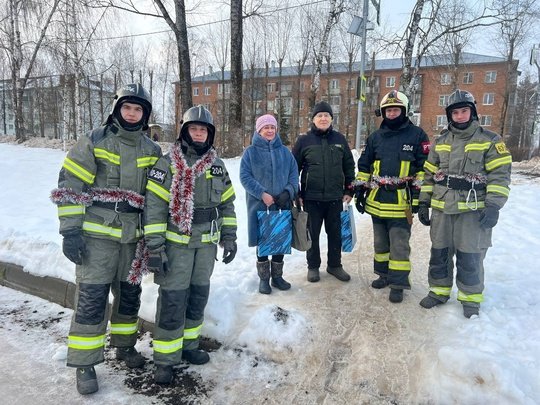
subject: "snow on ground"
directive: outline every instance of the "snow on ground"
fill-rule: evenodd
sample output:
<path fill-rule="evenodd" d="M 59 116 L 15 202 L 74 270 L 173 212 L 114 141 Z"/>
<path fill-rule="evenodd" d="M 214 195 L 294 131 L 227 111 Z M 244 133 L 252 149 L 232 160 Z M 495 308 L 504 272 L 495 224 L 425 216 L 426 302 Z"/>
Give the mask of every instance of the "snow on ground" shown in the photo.
<path fill-rule="evenodd" d="M 375 290 L 369 287 L 372 278 L 372 233 L 369 215 L 356 215 L 358 242 L 354 252 L 343 255 L 344 267 L 353 274 L 350 283 L 342 283 L 323 271 L 320 283 L 307 283 L 304 254 L 296 251 L 285 259 L 285 278 L 294 285 L 289 292 L 274 291 L 270 296 L 258 295 L 254 248 L 247 248 L 245 195 L 238 179 L 239 159 L 225 160 L 238 196 L 235 205 L 239 220 L 239 253 L 229 266 L 216 262 L 203 334 L 222 343 L 208 365 L 184 367 L 179 370 L 178 379 L 192 378 L 204 390 L 198 393 L 172 391 L 153 386 L 145 388 L 147 397 L 129 383 L 141 377 L 116 365 L 108 351 L 106 363 L 96 367 L 101 390 L 90 399 L 82 398 L 76 393 L 73 370 L 65 367 L 66 341 L 71 311 L 24 294 L 0 286 L 0 340 L 4 349 L 0 381 L 0 388 L 6 403 L 58 403 L 58 397 L 67 403 L 89 403 L 95 401 L 114 404 L 178 403 L 174 398 L 196 398 L 199 403 L 227 404 L 268 403 L 360 403 L 469 404 L 486 403 L 509 404 L 540 404 L 540 318 L 537 301 L 540 276 L 537 270 L 540 259 L 540 214 L 534 203 L 540 196 L 539 178 L 514 174 L 511 196 L 494 231 L 493 244 L 485 260 L 486 276 L 485 300 L 479 317 L 464 318 L 454 293 L 446 305 L 427 311 L 417 304 L 427 292 L 427 269 L 430 245 L 428 229 L 415 221 L 412 240 L 412 290 L 406 292 L 403 304 L 390 304 L 387 290 Z M 74 267 L 62 254 L 55 207 L 47 197 L 54 187 L 65 153 L 57 149 L 36 148 L 0 143 L 0 169 L 3 174 L 0 213 L 0 261 L 22 265 L 27 272 L 74 281 Z M 153 321 L 157 290 L 150 276 L 144 280 L 141 314 L 143 318 Z M 151 338 L 146 334 L 136 346 L 151 360 Z M 152 365 L 147 364 L 145 371 L 151 377 Z"/>

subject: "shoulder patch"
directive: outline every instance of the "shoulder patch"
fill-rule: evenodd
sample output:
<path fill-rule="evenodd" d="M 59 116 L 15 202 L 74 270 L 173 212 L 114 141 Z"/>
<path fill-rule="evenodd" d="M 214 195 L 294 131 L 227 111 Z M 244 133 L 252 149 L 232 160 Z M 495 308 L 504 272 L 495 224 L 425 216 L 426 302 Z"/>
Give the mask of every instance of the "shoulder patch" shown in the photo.
<path fill-rule="evenodd" d="M 425 154 L 429 154 L 430 148 L 431 146 L 430 142 L 426 141 L 425 142 L 421 142 L 422 153 Z"/>
<path fill-rule="evenodd" d="M 508 154 L 510 153 L 505 144 L 503 143 L 505 142 L 499 142 L 495 144 L 495 147 L 498 153 L 501 154 Z"/>
<path fill-rule="evenodd" d="M 224 169 L 222 166 L 218 165 L 212 165 L 210 168 L 210 174 L 215 177 L 223 177 L 224 175 Z"/>
<path fill-rule="evenodd" d="M 166 171 L 155 168 L 151 168 L 147 175 L 147 178 L 161 184 L 163 184 L 165 180 L 166 176 Z"/>

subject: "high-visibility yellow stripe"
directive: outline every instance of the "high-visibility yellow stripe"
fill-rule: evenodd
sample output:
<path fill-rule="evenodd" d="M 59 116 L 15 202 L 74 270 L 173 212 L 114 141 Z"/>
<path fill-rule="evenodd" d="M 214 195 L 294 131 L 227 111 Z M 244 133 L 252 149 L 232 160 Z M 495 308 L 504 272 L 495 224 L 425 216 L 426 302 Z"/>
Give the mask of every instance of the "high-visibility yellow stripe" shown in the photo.
<path fill-rule="evenodd" d="M 437 295 L 442 296 L 450 296 L 451 292 L 451 287 L 440 287 L 432 286 L 431 288 L 430 286 L 430 291 Z"/>
<path fill-rule="evenodd" d="M 379 175 L 380 171 L 380 160 L 375 160 L 373 163 L 373 175 Z"/>
<path fill-rule="evenodd" d="M 95 181 L 95 175 L 90 172 L 80 165 L 74 161 L 67 157 L 66 157 L 63 164 L 63 168 L 64 168 L 82 181 L 90 185 Z"/>
<path fill-rule="evenodd" d="M 409 173 L 411 161 L 401 161 L 400 168 L 400 172 L 399 177 L 404 177 L 408 175 Z"/>
<path fill-rule="evenodd" d="M 206 243 L 215 243 L 219 242 L 221 234 L 221 232 L 219 231 L 217 232 L 216 232 L 212 235 L 208 233 L 202 234 L 201 237 L 201 242 Z"/>
<path fill-rule="evenodd" d="M 154 193 L 154 194 L 168 203 L 170 200 L 170 195 L 169 190 L 166 189 L 155 182 L 149 179 L 146 186 L 146 190 L 148 190 Z"/>
<path fill-rule="evenodd" d="M 158 233 L 166 232 L 167 228 L 167 223 L 157 223 L 155 224 L 148 224 L 144 226 L 144 233 L 147 235 Z"/>
<path fill-rule="evenodd" d="M 146 157 L 141 157 L 137 158 L 137 166 L 138 168 L 142 168 L 152 166 L 156 165 L 155 164 L 159 158 L 154 156 L 148 156 Z"/>
<path fill-rule="evenodd" d="M 58 206 L 58 216 L 60 217 L 73 216 L 80 215 L 84 215 L 85 211 L 85 206 L 83 205 L 71 205 L 67 206 Z"/>
<path fill-rule="evenodd" d="M 158 353 L 167 354 L 173 353 L 178 351 L 183 348 L 183 337 L 177 339 L 169 341 L 157 340 L 153 340 L 152 344 L 153 346 L 153 350 Z"/>
<path fill-rule="evenodd" d="M 461 291 L 458 291 L 458 294 L 457 299 L 460 301 L 480 303 L 483 301 L 483 295 L 482 293 L 476 294 L 467 294 Z"/>
<path fill-rule="evenodd" d="M 118 155 L 101 148 L 94 148 L 94 156 L 101 159 L 105 160 L 111 163 L 116 165 L 120 165 L 121 161 L 120 159 L 120 155 Z"/>
<path fill-rule="evenodd" d="M 110 328 L 111 334 L 124 335 L 130 335 L 138 332 L 138 325 L 136 321 L 135 323 L 129 324 L 113 324 L 112 322 Z"/>
<path fill-rule="evenodd" d="M 435 146 L 435 151 L 438 152 L 451 152 L 451 145 L 447 144 L 438 144 L 436 145 Z"/>
<path fill-rule="evenodd" d="M 411 270 L 411 266 L 410 261 L 403 261 L 389 260 L 389 269 L 399 271 L 409 271 Z"/>
<path fill-rule="evenodd" d="M 211 171 L 210 170 L 206 170 L 205 173 L 205 177 L 206 179 L 210 179 L 214 177 L 211 173 Z"/>
<path fill-rule="evenodd" d="M 424 164 L 424 169 L 432 173 L 436 173 L 438 171 L 439 167 L 433 164 L 426 160 Z"/>
<path fill-rule="evenodd" d="M 122 228 L 115 228 L 107 226 L 101 224 L 84 221 L 82 229 L 85 231 L 110 236 L 121 239 L 122 235 Z"/>
<path fill-rule="evenodd" d="M 374 258 L 375 261 L 378 262 L 387 262 L 389 261 L 390 253 L 388 252 L 386 253 L 375 253 Z"/>
<path fill-rule="evenodd" d="M 482 143 L 472 143 L 465 146 L 464 150 L 465 152 L 476 151 L 485 151 L 489 149 L 491 145 L 491 142 L 486 142 Z"/>
<path fill-rule="evenodd" d="M 85 337 L 73 335 L 68 335 L 68 347 L 73 349 L 84 350 L 93 350 L 99 348 L 104 347 L 106 340 L 106 335 L 102 335 L 90 337 Z"/>
<path fill-rule="evenodd" d="M 508 197 L 510 191 L 508 187 L 501 186 L 497 185 L 488 185 L 487 188 L 487 192 L 490 193 L 494 193 L 502 195 L 506 197 Z"/>
<path fill-rule="evenodd" d="M 223 217 L 223 226 L 237 226 L 237 221 L 236 217 Z"/>
<path fill-rule="evenodd" d="M 360 181 L 365 181 L 365 182 L 369 181 L 370 177 L 370 173 L 362 172 L 358 172 L 356 176 L 356 179 Z"/>
<path fill-rule="evenodd" d="M 498 158 L 497 158 L 488 162 L 486 162 L 485 167 L 487 171 L 491 171 L 501 166 L 506 165 L 510 165 L 512 162 L 512 157 L 510 155 Z"/>
<path fill-rule="evenodd" d="M 406 216 L 405 212 L 403 210 L 399 211 L 389 211 L 378 209 L 375 208 L 368 205 L 364 208 L 367 213 L 375 215 L 379 217 L 386 218 L 405 218 Z"/>
<path fill-rule="evenodd" d="M 421 192 L 432 193 L 433 191 L 433 185 L 422 185 L 421 188 Z"/>
<path fill-rule="evenodd" d="M 416 174 L 416 180 L 423 181 L 425 178 L 425 172 L 423 171 L 418 171 Z"/>
<path fill-rule="evenodd" d="M 441 200 L 439 200 L 432 198 L 431 203 L 431 207 L 441 209 L 439 210 L 443 210 L 445 205 L 445 202 Z"/>
<path fill-rule="evenodd" d="M 194 328 L 184 329 L 184 339 L 187 340 L 192 340 L 197 339 L 200 335 L 200 334 L 202 328 L 202 324 Z"/>
<path fill-rule="evenodd" d="M 228 189 L 224 191 L 221 197 L 221 202 L 224 202 L 231 198 L 231 197 L 235 195 L 234 189 L 232 185 L 233 184 L 231 184 Z"/>
<path fill-rule="evenodd" d="M 187 235 L 183 235 L 170 231 L 166 231 L 165 235 L 166 239 L 172 242 L 182 244 L 188 244 L 191 238 Z"/>
<path fill-rule="evenodd" d="M 461 211 L 470 211 L 474 209 L 472 208 L 481 209 L 485 207 L 485 202 L 483 201 L 478 201 L 477 203 L 471 202 L 467 205 L 467 203 L 463 201 L 464 202 L 458 202 L 458 210 Z M 444 210 L 445 206 L 445 202 L 441 200 L 434 199 L 432 198 L 431 202 L 431 206 L 432 208 L 436 208 L 442 210 Z"/>

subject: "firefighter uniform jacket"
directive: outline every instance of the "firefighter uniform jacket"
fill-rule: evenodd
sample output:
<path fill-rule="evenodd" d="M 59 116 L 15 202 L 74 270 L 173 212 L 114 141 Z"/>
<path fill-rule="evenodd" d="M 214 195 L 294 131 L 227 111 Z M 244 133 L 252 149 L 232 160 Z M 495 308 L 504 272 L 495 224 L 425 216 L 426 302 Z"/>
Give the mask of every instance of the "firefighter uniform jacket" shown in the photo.
<path fill-rule="evenodd" d="M 65 158 L 59 177 L 59 189 L 73 193 L 74 197 L 71 201 L 58 202 L 58 212 L 60 223 L 60 234 L 73 230 L 82 229 L 85 235 L 101 239 L 108 239 L 123 243 L 134 243 L 142 237 L 139 214 L 142 210 L 130 209 L 125 201 L 128 196 L 143 196 L 145 192 L 148 171 L 156 162 L 161 155 L 161 148 L 146 136 L 143 131 L 127 131 L 114 124 L 93 130 L 85 136 L 81 137 Z M 95 201 L 106 202 L 101 197 L 103 190 L 118 194 L 125 203 L 126 210 L 115 210 L 115 204 L 100 205 Z M 90 196 L 90 202 L 84 200 L 80 196 Z"/>
<path fill-rule="evenodd" d="M 500 136 L 495 133 L 480 127 L 477 121 L 473 121 L 467 129 L 462 131 L 453 128 L 451 132 L 446 130 L 436 139 L 424 166 L 426 174 L 424 183 L 421 188 L 420 201 L 429 205 L 434 209 L 442 211 L 446 214 L 456 214 L 474 210 L 481 210 L 487 205 L 491 205 L 501 209 L 506 202 L 509 195 L 509 190 L 512 158 Z M 454 187 L 451 180 L 455 180 L 469 186 Z"/>
<path fill-rule="evenodd" d="M 164 246 L 165 241 L 191 248 L 204 247 L 211 243 L 217 243 L 223 240 L 236 240 L 237 223 L 234 208 L 235 192 L 225 165 L 221 159 L 216 158 L 202 174 L 196 177 L 192 194 L 195 219 L 198 212 L 217 213 L 213 216 L 209 216 L 207 221 L 193 221 L 190 235 L 181 231 L 173 221 L 169 211 L 171 196 L 171 187 L 176 170 L 172 162 L 171 155 L 167 154 L 159 160 L 150 173 L 147 189 L 145 216 L 145 240 L 150 250 Z M 190 148 L 184 156 L 188 165 L 192 165 L 200 158 Z"/>
<path fill-rule="evenodd" d="M 414 189 L 418 189 L 424 176 L 423 166 L 429 151 L 429 140 L 427 134 L 420 128 L 407 119 L 398 129 L 392 130 L 382 123 L 380 128 L 368 137 L 366 146 L 358 161 L 358 167 L 357 182 L 371 189 L 368 193 L 366 200 L 365 210 L 374 217 L 385 218 L 406 218 L 405 210 L 418 203 Z"/>

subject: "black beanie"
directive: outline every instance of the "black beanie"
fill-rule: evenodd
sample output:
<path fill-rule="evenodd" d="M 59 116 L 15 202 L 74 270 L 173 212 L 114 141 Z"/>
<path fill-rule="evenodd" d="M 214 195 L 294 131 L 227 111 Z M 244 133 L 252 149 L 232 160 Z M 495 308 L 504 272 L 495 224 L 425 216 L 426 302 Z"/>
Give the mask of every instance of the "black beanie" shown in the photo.
<path fill-rule="evenodd" d="M 333 112 L 331 106 L 325 101 L 321 101 L 317 103 L 316 103 L 312 111 L 312 120 L 316 114 L 322 112 L 328 112 L 333 119 Z"/>

